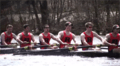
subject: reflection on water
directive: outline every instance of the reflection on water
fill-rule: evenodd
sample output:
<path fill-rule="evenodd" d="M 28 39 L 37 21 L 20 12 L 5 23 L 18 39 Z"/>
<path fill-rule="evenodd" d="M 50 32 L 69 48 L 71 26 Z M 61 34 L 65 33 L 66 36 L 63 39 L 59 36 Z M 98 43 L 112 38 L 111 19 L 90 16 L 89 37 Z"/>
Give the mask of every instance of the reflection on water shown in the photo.
<path fill-rule="evenodd" d="M 91 57 L 75 56 L 50 56 L 34 55 L 31 56 L 31 55 L 24 56 L 20 55 L 14 56 L 11 54 L 9 55 L 0 55 L 0 66 L 74 66 L 72 65 L 77 66 L 120 66 L 119 63 L 120 65 L 120 61 L 119 61 L 120 59 L 113 58 L 103 57 L 96 57 L 92 58 L 94 57 L 91 58 Z M 100 44 L 102 42 L 98 40 L 99 39 L 94 38 L 94 42 L 92 43 L 96 44 Z M 80 43 L 81 44 L 79 36 L 76 36 L 77 43 Z M 36 41 L 39 42 L 38 37 L 39 36 L 35 36 Z M 50 43 L 57 43 L 57 42 L 53 40 L 52 39 Z M 15 40 L 11 41 L 14 42 L 15 42 Z M 72 42 L 73 44 L 73 41 Z"/>

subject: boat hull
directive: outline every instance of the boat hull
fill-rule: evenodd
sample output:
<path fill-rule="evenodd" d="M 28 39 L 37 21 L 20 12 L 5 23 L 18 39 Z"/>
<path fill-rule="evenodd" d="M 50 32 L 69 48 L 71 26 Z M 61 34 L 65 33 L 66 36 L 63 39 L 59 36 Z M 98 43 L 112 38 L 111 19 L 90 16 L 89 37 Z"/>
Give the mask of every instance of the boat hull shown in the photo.
<path fill-rule="evenodd" d="M 47 50 L 43 51 L 45 50 L 41 51 L 37 50 L 38 51 L 32 51 L 22 52 L 14 53 L 14 55 L 46 55 L 51 56 L 49 55 L 62 56 L 74 56 L 74 55 L 78 56 L 91 57 L 109 57 L 120 58 L 120 54 L 118 53 L 113 53 L 111 54 L 107 52 L 101 51 L 91 51 L 93 50 L 87 51 L 71 51 L 65 50 L 67 51 L 63 50 L 65 51 L 45 51 Z"/>
<path fill-rule="evenodd" d="M 51 56 L 49 55 L 62 56 L 71 56 L 75 55 L 80 56 L 95 57 L 111 57 L 120 58 L 120 54 L 118 53 L 113 53 L 111 54 L 106 51 L 93 51 L 95 50 L 84 51 L 80 50 L 82 51 L 69 51 L 68 49 L 64 50 L 55 49 L 55 50 L 50 49 L 38 50 L 31 50 L 17 49 L 13 49 L 10 48 L 6 49 L 0 49 L 0 54 L 9 54 L 13 53 L 13 55 L 47 55 Z"/>

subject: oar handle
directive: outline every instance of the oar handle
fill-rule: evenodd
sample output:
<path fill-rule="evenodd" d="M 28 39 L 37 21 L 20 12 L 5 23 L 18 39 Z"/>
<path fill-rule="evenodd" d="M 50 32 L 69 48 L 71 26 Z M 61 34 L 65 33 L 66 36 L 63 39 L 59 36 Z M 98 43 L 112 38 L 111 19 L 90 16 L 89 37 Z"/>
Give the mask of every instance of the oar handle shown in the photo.
<path fill-rule="evenodd" d="M 18 46 L 17 44 L 12 44 L 8 45 L 0 45 L 1 48 L 14 48 Z"/>
<path fill-rule="evenodd" d="M 46 47 L 50 47 L 52 45 L 40 45 L 38 46 L 34 46 L 31 48 L 37 48 Z M 26 50 L 30 48 L 30 46 L 24 46 L 26 47 L 18 48 L 19 49 L 25 49 Z"/>
<path fill-rule="evenodd" d="M 103 46 L 106 47 L 104 46 L 108 47 L 110 45 L 106 45 L 100 44 L 101 45 L 96 45 L 96 47 L 101 47 Z M 115 45 L 119 47 L 120 47 L 120 45 Z"/>

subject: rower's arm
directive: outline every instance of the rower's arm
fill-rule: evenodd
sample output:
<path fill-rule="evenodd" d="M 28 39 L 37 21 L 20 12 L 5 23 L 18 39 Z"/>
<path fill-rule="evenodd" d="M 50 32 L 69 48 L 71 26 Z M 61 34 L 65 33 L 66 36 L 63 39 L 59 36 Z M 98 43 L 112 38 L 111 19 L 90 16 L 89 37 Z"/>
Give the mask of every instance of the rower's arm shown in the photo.
<path fill-rule="evenodd" d="M 51 33 L 50 36 L 51 34 L 51 38 L 55 40 L 61 44 L 64 44 L 61 40 L 57 38 Z"/>
<path fill-rule="evenodd" d="M 13 37 L 16 41 L 17 40 L 16 37 L 16 36 L 13 32 L 12 35 L 13 33 Z"/>
<path fill-rule="evenodd" d="M 13 32 L 12 34 L 14 39 L 18 42 L 15 34 Z M 17 43 L 16 42 L 16 44 L 17 44 Z"/>
<path fill-rule="evenodd" d="M 61 31 L 57 34 L 59 35 L 57 36 L 60 41 L 63 36 L 63 31 Z"/>
<path fill-rule="evenodd" d="M 36 43 L 37 43 L 35 40 L 35 39 L 32 33 L 31 32 L 32 41 Z"/>
<path fill-rule="evenodd" d="M 94 37 L 99 38 L 97 39 L 101 40 L 102 44 L 103 43 L 103 39 L 100 37 L 102 36 L 100 36 L 95 32 L 93 32 Z"/>
<path fill-rule="evenodd" d="M 21 39 L 22 35 L 23 34 L 19 33 L 16 39 L 21 45 L 23 42 Z"/>
<path fill-rule="evenodd" d="M 110 35 L 108 33 L 105 37 L 105 39 L 103 43 L 106 45 L 116 45 L 108 42 L 110 39 Z"/>
<path fill-rule="evenodd" d="M 88 46 L 90 45 L 86 42 L 85 37 L 85 35 L 83 33 L 80 35 L 81 41 L 81 42 L 84 46 Z"/>
<path fill-rule="evenodd" d="M 119 43 L 120 43 L 120 34 L 119 34 Z M 119 44 L 120 45 L 120 44 Z"/>
<path fill-rule="evenodd" d="M 74 43 L 77 44 L 75 39 L 75 35 L 73 34 L 72 33 Z"/>
<path fill-rule="evenodd" d="M 7 45 L 7 43 L 5 41 L 5 34 L 3 32 L 1 35 L 1 40 L 3 45 Z"/>
<path fill-rule="evenodd" d="M 39 36 L 40 43 L 45 44 L 43 45 L 48 45 L 43 38 L 43 35 L 41 33 Z"/>

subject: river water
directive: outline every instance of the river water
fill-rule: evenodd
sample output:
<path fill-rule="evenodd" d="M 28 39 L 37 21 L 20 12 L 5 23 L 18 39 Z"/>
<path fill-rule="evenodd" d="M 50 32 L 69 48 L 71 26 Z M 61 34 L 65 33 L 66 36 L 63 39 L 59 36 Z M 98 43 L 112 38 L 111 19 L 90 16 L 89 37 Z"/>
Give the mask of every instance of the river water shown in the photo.
<path fill-rule="evenodd" d="M 7 54 L 5 55 L 0 55 L 0 66 L 74 66 L 72 65 L 77 66 L 120 66 L 120 58 L 116 58 L 100 57 L 92 57 L 76 56 L 51 56 L 35 55 L 17 55 L 15 56 L 11 54 Z M 92 43 L 97 44 L 101 44 L 101 41 L 97 40 L 99 39 L 94 38 L 94 42 Z M 80 43 L 81 45 L 80 39 L 79 35 L 78 37 L 77 35 L 76 38 L 77 43 Z M 38 37 L 39 36 L 35 36 L 36 41 L 39 42 Z M 57 43 L 57 42 L 53 40 L 52 39 L 50 43 Z M 14 42 L 15 42 L 15 40 L 11 41 Z M 73 41 L 72 42 L 73 44 Z"/>

